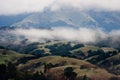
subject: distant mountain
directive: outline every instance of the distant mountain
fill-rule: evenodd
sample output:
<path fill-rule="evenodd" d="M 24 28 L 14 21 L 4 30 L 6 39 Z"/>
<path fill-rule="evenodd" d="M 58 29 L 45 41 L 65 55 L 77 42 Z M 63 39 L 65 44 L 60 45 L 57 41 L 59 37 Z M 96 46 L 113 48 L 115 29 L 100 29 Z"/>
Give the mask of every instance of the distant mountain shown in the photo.
<path fill-rule="evenodd" d="M 83 27 L 100 27 L 105 28 L 105 30 L 109 31 L 113 29 L 120 29 L 119 27 L 120 25 L 120 12 L 116 12 L 100 11 L 92 11 L 94 10 L 88 11 L 82 11 L 75 9 L 61 9 L 57 11 L 52 11 L 48 9 L 43 12 L 39 13 L 34 13 L 30 15 L 22 20 L 18 22 L 13 24 L 12 26 L 18 27 L 21 28 L 31 28 L 29 27 L 36 28 L 43 28 L 60 27 L 76 27 L 74 28 Z"/>
<path fill-rule="evenodd" d="M 62 9 L 58 11 L 53 11 L 47 10 L 41 13 L 36 13 L 29 16 L 25 18 L 21 21 L 12 25 L 12 26 L 28 28 L 26 27 L 33 27 L 37 28 L 42 27 L 48 28 L 49 27 L 56 27 L 61 26 L 59 27 L 63 26 L 62 27 L 66 26 L 73 27 L 88 26 L 88 25 L 91 26 L 96 26 L 97 24 L 98 23 L 94 21 L 86 12 L 82 12 L 77 10 L 73 10 L 67 9 L 69 10 L 63 9 Z"/>
<path fill-rule="evenodd" d="M 11 15 L 13 16 L 9 15 L 3 16 L 2 14 L 0 17 L 0 27 L 7 26 L 9 26 L 13 24 L 14 23 L 16 23 L 22 20 L 31 14 L 20 14 L 18 15 Z"/>
<path fill-rule="evenodd" d="M 101 12 L 102 11 L 97 12 L 93 11 L 90 11 L 89 13 L 92 18 L 97 22 L 98 22 L 98 25 L 103 28 L 104 28 L 108 31 L 115 29 L 120 29 L 120 12 L 111 12 L 107 11 L 109 12 L 105 11 Z"/>

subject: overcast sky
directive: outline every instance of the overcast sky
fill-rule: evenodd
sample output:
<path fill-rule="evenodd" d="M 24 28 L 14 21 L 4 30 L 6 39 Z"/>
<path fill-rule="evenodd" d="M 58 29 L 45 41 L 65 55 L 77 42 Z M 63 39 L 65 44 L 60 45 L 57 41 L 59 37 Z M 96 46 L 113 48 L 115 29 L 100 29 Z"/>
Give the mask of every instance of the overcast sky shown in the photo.
<path fill-rule="evenodd" d="M 8 15 L 19 14 L 24 13 L 37 12 L 45 10 L 43 9 L 47 7 L 48 7 L 52 10 L 58 10 L 62 7 L 72 7 L 80 9 L 98 9 L 103 10 L 116 11 L 120 11 L 120 0 L 0 0 L 0 15 Z"/>

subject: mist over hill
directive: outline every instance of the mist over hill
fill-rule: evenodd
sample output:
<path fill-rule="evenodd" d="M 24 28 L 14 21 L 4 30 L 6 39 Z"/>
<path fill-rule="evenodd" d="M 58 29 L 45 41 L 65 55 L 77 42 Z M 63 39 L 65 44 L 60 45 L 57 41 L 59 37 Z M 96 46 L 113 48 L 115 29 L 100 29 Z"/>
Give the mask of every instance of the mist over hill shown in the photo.
<path fill-rule="evenodd" d="M 45 8 L 44 11 L 40 12 L 32 13 L 28 15 L 27 15 L 20 21 L 16 22 L 9 26 L 3 27 L 1 26 L 0 30 L 1 34 L 0 33 L 1 39 L 1 44 L 21 44 L 21 42 L 27 39 L 29 43 L 36 42 L 42 42 L 58 40 L 63 40 L 67 41 L 76 42 L 87 44 L 91 43 L 94 44 L 104 45 L 112 47 L 118 48 L 120 43 L 119 39 L 120 39 L 120 16 L 119 11 L 92 10 L 83 10 L 71 7 L 67 7 L 63 8 L 63 7 L 57 10 L 52 10 L 49 8 Z"/>

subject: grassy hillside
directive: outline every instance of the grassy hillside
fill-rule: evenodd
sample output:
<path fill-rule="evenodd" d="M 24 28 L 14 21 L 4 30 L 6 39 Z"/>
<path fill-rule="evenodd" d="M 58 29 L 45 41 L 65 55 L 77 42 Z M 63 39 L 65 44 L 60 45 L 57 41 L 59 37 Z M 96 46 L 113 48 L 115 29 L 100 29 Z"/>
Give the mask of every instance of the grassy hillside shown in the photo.
<path fill-rule="evenodd" d="M 105 68 L 112 73 L 117 74 L 115 75 L 120 75 L 120 53 L 118 53 L 118 54 L 108 58 L 102 61 L 101 60 L 100 66 L 104 67 Z"/>
<path fill-rule="evenodd" d="M 109 78 L 114 77 L 112 76 L 116 76 L 107 72 L 107 71 L 96 66 L 82 60 L 80 60 L 72 58 L 57 56 L 50 56 L 46 57 L 43 57 L 38 59 L 30 60 L 25 64 L 22 64 L 18 65 L 18 68 L 21 70 L 36 71 L 40 71 L 44 72 L 44 63 L 48 64 L 52 64 L 48 66 L 53 66 L 48 69 L 46 74 L 49 78 L 50 79 L 55 80 L 53 79 L 58 80 L 64 80 L 62 79 L 63 77 L 64 69 L 68 67 L 72 67 L 74 72 L 77 73 L 77 79 L 80 80 L 81 80 L 80 78 L 85 75 L 91 79 L 94 80 L 109 80 Z M 101 76 L 102 75 L 104 76 Z"/>
<path fill-rule="evenodd" d="M 62 71 L 61 74 L 62 74 L 64 69 L 68 67 L 72 67 L 77 74 L 77 78 L 82 77 L 80 76 L 86 75 L 90 78 L 92 79 L 94 76 L 92 75 L 97 75 L 94 77 L 99 78 L 101 79 L 99 80 L 106 80 L 114 75 L 111 75 L 114 74 L 118 76 L 120 76 L 120 55 L 119 50 L 109 47 L 104 47 L 92 45 L 87 45 L 73 42 L 61 41 L 49 41 L 45 43 L 33 43 L 27 44 L 23 46 L 18 47 L 14 48 L 19 52 L 25 53 L 27 54 L 21 54 L 11 50 L 0 49 L 0 64 L 7 62 L 5 61 L 10 61 L 14 62 L 17 66 L 19 70 L 25 71 L 29 71 L 33 72 L 40 71 L 44 72 L 44 69 L 45 63 L 48 67 L 49 65 L 50 71 L 52 71 L 53 72 L 58 70 Z M 101 77 L 102 74 L 104 74 L 105 75 Z M 82 70 L 81 68 L 82 66 Z M 110 74 L 111 72 L 112 74 Z M 48 74 L 49 76 L 49 73 Z"/>
<path fill-rule="evenodd" d="M 5 61 L 9 62 L 7 61 L 12 61 L 12 62 L 17 60 L 23 57 L 28 57 L 33 55 L 31 55 L 21 54 L 11 50 L 0 49 L 0 64 L 7 62 Z"/>
<path fill-rule="evenodd" d="M 64 66 L 50 69 L 48 73 L 48 76 L 50 76 L 50 78 L 55 79 L 57 78 L 57 80 L 62 80 L 61 76 L 62 78 L 64 75 L 63 76 L 64 72 L 63 74 L 65 68 L 70 67 L 72 67 L 73 68 L 75 73 L 77 73 L 77 80 L 84 80 L 82 79 L 81 79 L 85 74 L 89 79 L 94 80 L 108 80 L 113 76 L 115 76 L 111 74 L 104 70 L 100 69 L 91 68 L 85 69 L 80 69 L 79 66 L 74 66 L 68 65 L 70 66 Z"/>
<path fill-rule="evenodd" d="M 48 56 L 48 57 L 43 57 L 44 58 L 34 59 L 34 60 L 30 60 L 30 61 L 28 61 L 26 64 L 23 65 L 21 64 L 21 65 L 19 65 L 20 68 L 26 68 L 26 67 L 30 67 L 30 68 L 27 68 L 27 69 L 29 69 L 29 70 L 32 69 L 33 70 L 33 66 L 38 64 L 39 62 L 41 65 L 40 66 L 37 66 L 34 68 L 34 70 L 38 70 L 43 68 L 43 66 L 45 62 L 46 64 L 52 63 L 53 65 L 58 65 L 58 68 L 59 66 L 67 66 L 67 65 L 77 65 L 77 66 L 80 66 L 84 64 L 84 65 L 87 65 L 88 67 L 97 67 L 87 62 L 85 62 L 81 60 L 75 59 L 74 58 L 60 57 L 60 56 Z M 30 67 L 31 66 L 31 67 Z"/>

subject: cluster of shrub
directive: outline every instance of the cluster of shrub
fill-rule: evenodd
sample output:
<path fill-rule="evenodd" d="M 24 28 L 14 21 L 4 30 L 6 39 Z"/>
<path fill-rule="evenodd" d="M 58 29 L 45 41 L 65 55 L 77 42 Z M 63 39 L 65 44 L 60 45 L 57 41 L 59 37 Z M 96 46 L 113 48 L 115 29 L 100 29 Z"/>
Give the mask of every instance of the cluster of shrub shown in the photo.
<path fill-rule="evenodd" d="M 50 51 L 52 54 L 53 55 L 65 56 L 68 57 L 66 56 L 71 57 L 74 55 L 71 55 L 70 51 L 81 47 L 85 47 L 84 46 L 83 44 L 78 44 L 74 46 L 71 46 L 71 43 L 66 43 L 68 44 L 60 44 L 48 45 L 44 47 L 50 49 Z"/>
<path fill-rule="evenodd" d="M 111 51 L 105 52 L 101 49 L 99 49 L 96 51 L 89 50 L 88 53 L 89 53 L 87 57 L 87 58 L 90 57 L 97 55 L 99 56 L 95 58 L 93 58 L 90 60 L 87 61 L 90 62 L 94 64 L 97 64 L 99 61 L 104 60 L 109 57 L 112 56 L 116 55 L 117 54 L 119 53 L 116 51 Z"/>
<path fill-rule="evenodd" d="M 36 71 L 38 72 L 26 71 L 18 70 L 15 64 L 14 64 L 10 62 L 6 63 L 8 64 L 0 64 L 0 80 L 52 80 L 48 77 L 47 76 L 47 70 L 51 69 L 52 68 L 57 66 L 58 65 L 54 65 L 50 63 L 48 64 L 44 63 L 44 72 L 39 71 L 41 72 Z M 61 80 L 76 80 L 77 75 L 78 74 L 74 72 L 72 67 L 67 67 L 66 69 L 65 67 L 63 74 L 64 72 L 64 78 Z M 88 76 L 82 76 L 84 77 L 80 80 L 88 80 L 87 77 Z"/>
<path fill-rule="evenodd" d="M 21 71 L 16 68 L 15 64 L 14 64 L 10 62 L 6 63 L 8 64 L 0 64 L 0 80 L 48 80 L 42 72 L 34 72 L 36 73 L 25 71 Z"/>

